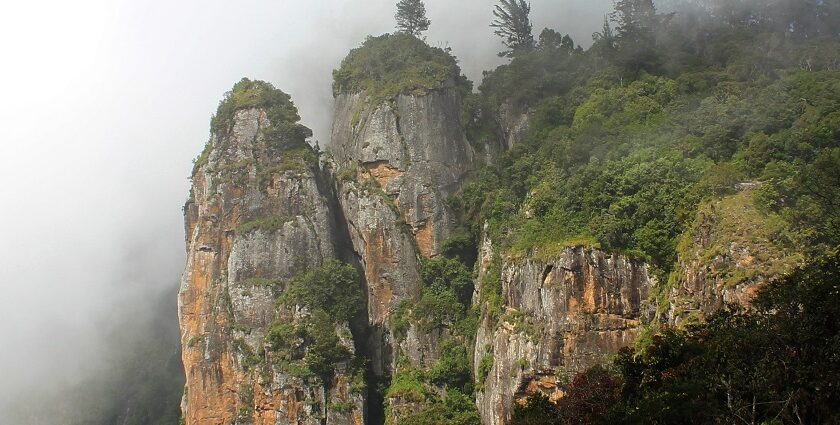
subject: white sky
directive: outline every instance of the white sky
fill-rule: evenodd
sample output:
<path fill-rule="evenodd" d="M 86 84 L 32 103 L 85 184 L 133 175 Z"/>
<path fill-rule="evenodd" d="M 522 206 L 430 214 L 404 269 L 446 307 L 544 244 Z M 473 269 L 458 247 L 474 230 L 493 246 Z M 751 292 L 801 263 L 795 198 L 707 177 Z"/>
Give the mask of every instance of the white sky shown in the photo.
<path fill-rule="evenodd" d="M 5 396 L 44 383 L 44 376 L 69 382 L 95 369 L 97 355 L 108 346 L 98 331 L 108 323 L 119 323 L 126 305 L 148 301 L 153 293 L 176 285 L 184 260 L 181 206 L 187 196 L 191 163 L 207 139 L 209 119 L 223 93 L 243 76 L 267 80 L 291 94 L 306 122 L 325 146 L 331 115 L 331 72 L 350 49 L 360 44 L 365 35 L 392 31 L 394 0 L 227 0 L 74 0 L 5 1 L 0 8 L 0 126 L 0 357 L 4 378 L 0 386 L 0 409 Z M 482 71 L 498 64 L 499 45 L 488 26 L 494 0 L 426 0 L 433 29 L 427 34 L 431 45 L 449 45 L 470 77 L 477 83 Z M 576 41 L 588 46 L 591 32 L 598 30 L 611 0 L 532 0 L 535 32 L 546 26 L 572 34 Z"/>

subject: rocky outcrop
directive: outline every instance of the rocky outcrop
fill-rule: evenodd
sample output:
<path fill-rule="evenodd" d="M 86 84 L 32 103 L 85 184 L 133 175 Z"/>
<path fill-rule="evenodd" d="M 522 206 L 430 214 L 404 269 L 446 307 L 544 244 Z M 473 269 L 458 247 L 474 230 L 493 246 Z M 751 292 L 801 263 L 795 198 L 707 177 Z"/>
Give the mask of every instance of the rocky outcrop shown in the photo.
<path fill-rule="evenodd" d="M 380 375 L 393 371 L 393 340 L 388 319 L 401 301 L 418 296 L 422 288 L 418 272 L 420 256 L 431 257 L 439 254 L 443 242 L 456 226 L 455 218 L 446 201 L 448 196 L 453 193 L 471 168 L 474 154 L 466 138 L 460 121 L 461 97 L 455 88 L 443 88 L 420 95 L 398 95 L 379 104 L 372 104 L 365 93 L 340 94 L 336 97 L 335 114 L 330 151 L 334 159 L 338 198 L 348 226 L 353 248 L 364 270 L 368 289 L 368 314 L 372 328 L 371 353 L 375 372 Z"/>
<path fill-rule="evenodd" d="M 456 89 L 441 89 L 422 95 L 400 95 L 379 105 L 371 105 L 364 94 L 340 94 L 336 99 L 331 151 L 340 170 L 356 170 L 358 179 L 372 182 L 392 200 L 402 220 L 409 225 L 421 253 L 427 257 L 439 254 L 440 245 L 455 225 L 455 219 L 446 204 L 446 197 L 455 191 L 472 165 L 474 154 L 465 136 L 460 120 L 461 98 Z"/>
<path fill-rule="evenodd" d="M 699 321 L 728 304 L 736 304 L 747 307 L 762 286 L 782 276 L 804 261 L 804 256 L 800 253 L 780 217 L 758 211 L 752 198 L 756 184 L 742 185 L 739 193 L 708 202 L 700 207 L 693 225 L 680 243 L 678 265 L 669 282 L 670 291 L 660 307 L 667 314 L 662 320 L 678 326 Z"/>
<path fill-rule="evenodd" d="M 269 362 L 264 340 L 269 327 L 280 318 L 275 302 L 283 289 L 283 283 L 298 273 L 336 255 L 335 213 L 330 206 L 330 189 L 318 168 L 316 154 L 307 145 L 277 153 L 266 144 L 265 130 L 272 126 L 265 109 L 245 108 L 236 111 L 230 123 L 214 131 L 205 152 L 197 161 L 191 196 L 185 208 L 188 259 L 179 294 L 179 313 L 184 366 L 187 380 L 182 408 L 186 423 L 206 425 L 253 424 L 322 424 L 326 417 L 330 424 L 361 424 L 364 400 L 349 389 L 349 378 L 339 371 L 334 382 L 323 382 L 316 378 L 298 379 Z M 351 340 L 344 343 L 348 349 L 354 348 Z M 340 411 L 327 407 L 341 405 Z"/>
<path fill-rule="evenodd" d="M 475 373 L 478 385 L 477 403 L 484 425 L 500 425 L 508 422 L 515 402 L 539 391 L 554 399 L 562 397 L 564 383 L 575 374 L 603 361 L 623 347 L 630 345 L 641 330 L 649 291 L 656 284 L 644 263 L 617 255 L 611 255 L 595 249 L 569 248 L 552 260 L 525 259 L 501 261 L 501 306 L 486 302 L 482 307 L 482 316 L 477 335 L 474 356 Z M 490 241 L 485 238 L 479 262 L 480 286 L 475 297 L 487 300 L 490 296 L 481 292 L 497 290 L 491 287 L 499 284 L 486 279 L 494 279 L 492 249 L 487 248 Z"/>
<path fill-rule="evenodd" d="M 530 129 L 532 110 L 525 106 L 517 106 L 510 102 L 505 102 L 499 107 L 498 116 L 498 121 L 506 149 L 510 149 L 525 142 Z"/>

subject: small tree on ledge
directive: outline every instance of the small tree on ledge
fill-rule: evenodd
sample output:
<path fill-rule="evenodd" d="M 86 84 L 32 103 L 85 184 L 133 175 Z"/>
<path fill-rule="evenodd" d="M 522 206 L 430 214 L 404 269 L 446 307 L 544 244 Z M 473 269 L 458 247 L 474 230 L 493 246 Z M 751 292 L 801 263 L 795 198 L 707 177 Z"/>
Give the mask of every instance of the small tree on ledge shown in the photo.
<path fill-rule="evenodd" d="M 429 29 L 430 21 L 426 16 L 426 10 L 423 0 L 400 0 L 397 4 L 397 12 L 395 16 L 397 23 L 397 29 L 402 32 L 414 35 L 419 37 L 421 33 Z"/>

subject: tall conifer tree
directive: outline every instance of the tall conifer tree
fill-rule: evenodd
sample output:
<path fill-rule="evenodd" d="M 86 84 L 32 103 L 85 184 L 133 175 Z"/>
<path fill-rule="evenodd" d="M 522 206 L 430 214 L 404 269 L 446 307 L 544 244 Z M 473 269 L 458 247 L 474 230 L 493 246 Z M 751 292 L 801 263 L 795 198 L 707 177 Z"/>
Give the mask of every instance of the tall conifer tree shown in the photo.
<path fill-rule="evenodd" d="M 397 4 L 397 12 L 395 16 L 397 23 L 397 29 L 401 32 L 411 34 L 418 37 L 430 27 L 430 21 L 426 16 L 426 10 L 423 0 L 400 0 Z"/>
<path fill-rule="evenodd" d="M 497 4 L 493 12 L 495 18 L 491 24 L 491 27 L 495 28 L 495 34 L 502 38 L 504 45 L 511 50 L 500 53 L 500 56 L 506 56 L 510 57 L 514 55 L 516 51 L 523 49 L 529 49 L 533 47 L 535 42 L 532 32 L 533 30 L 530 15 L 531 5 L 523 0 L 500 0 L 500 4 Z"/>

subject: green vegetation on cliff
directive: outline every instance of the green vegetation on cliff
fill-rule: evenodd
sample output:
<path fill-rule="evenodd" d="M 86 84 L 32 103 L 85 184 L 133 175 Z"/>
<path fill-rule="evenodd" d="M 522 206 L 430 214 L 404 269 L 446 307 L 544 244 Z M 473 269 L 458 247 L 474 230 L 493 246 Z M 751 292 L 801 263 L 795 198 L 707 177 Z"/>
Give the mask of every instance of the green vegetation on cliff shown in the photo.
<path fill-rule="evenodd" d="M 424 286 L 420 299 L 407 300 L 400 304 L 392 317 L 392 327 L 398 341 L 404 341 L 411 326 L 418 335 L 437 334 L 441 336 L 438 342 L 437 360 L 419 369 L 411 365 L 407 358 L 403 357 L 398 363 L 397 370 L 385 395 L 390 400 L 402 405 L 407 402 L 416 404 L 410 411 L 389 409 L 386 414 L 389 423 L 393 423 L 398 416 L 400 424 L 479 424 L 480 420 L 472 399 L 474 392 L 474 380 L 471 369 L 472 347 L 477 325 L 477 311 L 470 308 L 473 289 L 472 273 L 458 256 L 464 252 L 463 239 L 456 235 L 445 242 L 447 256 L 421 261 L 420 273 Z"/>
<path fill-rule="evenodd" d="M 320 310 L 329 312 L 333 322 L 339 324 L 346 322 L 364 309 L 364 300 L 358 272 L 351 265 L 332 259 L 328 259 L 320 267 L 313 267 L 296 276 L 290 281 L 286 290 L 279 302 L 286 305 L 295 305 L 304 307 L 313 312 Z"/>
<path fill-rule="evenodd" d="M 838 37 L 778 27 L 778 22 L 732 21 L 733 15 L 707 14 L 695 20 L 657 13 L 649 0 L 620 0 L 614 15 L 615 29 L 607 21 L 590 49 L 584 51 L 568 36 L 549 29 L 511 51 L 511 62 L 487 73 L 478 93 L 468 94 L 471 87 L 448 50 L 433 47 L 407 33 L 370 37 L 334 70 L 334 95 L 363 93 L 375 107 L 401 94 L 421 95 L 449 86 L 466 94 L 465 129 L 474 146 L 504 152 L 480 169 L 450 202 L 460 215 L 462 229 L 442 245 L 442 257 L 420 260 L 422 287 L 413 298 L 402 300 L 390 317 L 396 368 L 377 393 L 391 402 L 386 419 L 403 424 L 480 423 L 473 399 L 497 361 L 487 352 L 473 365 L 479 309 L 491 323 L 505 323 L 533 338 L 538 326 L 522 312 L 506 310 L 502 289 L 503 257 L 552 258 L 568 247 L 585 245 L 646 260 L 663 285 L 655 292 L 668 296 L 665 277 L 693 252 L 702 258 L 728 255 L 726 251 L 749 245 L 776 278 L 808 256 L 817 256 L 840 243 L 840 52 Z M 835 254 L 765 288 L 757 300 L 755 311 L 721 311 L 704 323 L 681 331 L 648 329 L 640 349 L 622 351 L 611 366 L 591 369 L 560 385 L 567 395 L 558 405 L 538 395 L 516 411 L 515 424 L 592 423 L 682 423 L 694 417 L 697 423 L 794 423 L 827 423 L 838 419 L 830 407 L 838 398 L 837 339 L 838 258 Z M 254 353 L 238 344 L 248 364 L 267 359 L 277 368 L 302 378 L 320 377 L 327 383 L 345 364 L 356 377 L 364 366 L 349 348 L 346 323 L 363 312 L 366 300 L 355 268 L 334 260 L 287 281 L 278 305 L 280 318 L 266 333 L 266 352 Z M 264 133 L 272 149 L 281 149 L 295 160 L 257 171 L 262 187 L 278 172 L 318 161 L 303 144 L 309 135 L 288 96 L 266 83 L 242 80 L 226 96 L 212 122 L 215 131 L 225 131 L 238 110 L 262 107 L 272 124 Z M 477 241 L 485 229 L 495 248 L 484 276 L 477 306 L 472 304 Z M 756 279 L 754 266 L 715 271 L 725 287 Z M 280 230 L 289 219 L 274 217 L 244 223 L 237 232 Z M 697 249 L 708 219 L 718 232 L 705 249 Z M 402 345 L 410 335 L 419 357 L 408 359 Z M 283 286 L 279 282 L 251 279 L 250 285 Z M 523 137 L 515 137 L 512 126 L 528 123 Z M 339 180 L 352 179 L 356 169 L 338 174 Z M 519 358 L 519 369 L 526 369 L 532 359 Z M 384 199 L 400 214 L 391 197 L 379 190 Z M 436 352 L 424 354 L 425 337 Z M 208 150 L 196 163 L 207 162 Z"/>
<path fill-rule="evenodd" d="M 342 62 L 340 68 L 333 72 L 334 79 L 333 88 L 334 94 L 365 92 L 372 104 L 377 104 L 387 99 L 400 94 L 421 94 L 450 85 L 466 92 L 470 91 L 470 84 L 462 74 L 456 60 L 447 50 L 430 46 L 415 36 L 407 33 L 397 33 L 368 38 L 361 47 L 354 49 Z"/>
<path fill-rule="evenodd" d="M 235 84 L 231 91 L 226 93 L 211 121 L 211 131 L 224 131 L 231 123 L 237 111 L 254 108 L 263 109 L 271 125 L 264 130 L 266 141 L 270 148 L 280 150 L 291 148 L 297 148 L 305 145 L 306 139 L 312 136 L 312 130 L 299 123 L 300 117 L 290 96 L 267 82 L 244 78 Z"/>
<path fill-rule="evenodd" d="M 278 300 L 281 320 L 271 325 L 265 338 L 268 353 L 266 357 L 281 370 L 301 378 L 318 377 L 327 385 L 331 385 L 333 377 L 341 365 L 351 376 L 360 373 L 361 366 L 346 344 L 354 342 L 346 323 L 364 309 L 364 301 L 358 273 L 352 266 L 333 259 L 327 259 L 322 266 L 312 267 L 297 275 L 286 284 L 284 293 Z M 296 309 L 303 309 L 301 320 L 294 320 Z M 347 335 L 339 335 L 340 329 L 347 329 Z"/>
<path fill-rule="evenodd" d="M 526 405 L 518 407 L 513 424 L 630 424 L 647 423 L 670 424 L 753 423 L 779 424 L 796 423 L 830 424 L 840 422 L 840 415 L 836 408 L 840 395 L 840 363 L 836 354 L 840 351 L 840 327 L 836 318 L 840 316 L 840 253 L 836 251 L 811 262 L 780 281 L 762 288 L 751 310 L 720 311 L 710 318 L 707 324 L 682 331 L 667 330 L 653 335 L 650 343 L 643 349 L 623 349 L 608 370 L 596 367 L 575 377 L 566 390 L 567 396 L 556 405 L 539 396 L 533 397 Z"/>
<path fill-rule="evenodd" d="M 613 252 L 624 252 L 647 259 L 664 279 L 677 259 L 677 241 L 690 225 L 701 201 L 734 192 L 738 182 L 761 182 L 760 211 L 777 213 L 786 219 L 806 249 L 818 252 L 839 242 L 837 174 L 838 112 L 840 108 L 840 73 L 836 66 L 840 44 L 836 38 L 811 39 L 797 34 L 785 36 L 769 27 L 726 25 L 707 17 L 697 22 L 662 16 L 652 21 L 656 31 L 669 36 L 656 38 L 654 49 L 627 64 L 625 50 L 639 48 L 628 38 L 634 28 L 606 28 L 589 51 L 576 48 L 571 40 L 547 29 L 534 48 L 516 54 L 511 62 L 487 74 L 478 93 L 467 103 L 468 131 L 476 147 L 495 144 L 508 131 L 509 119 L 528 114 L 528 135 L 495 162 L 480 170 L 454 203 L 476 239 L 486 221 L 495 244 L 508 254 L 552 255 L 567 245 L 594 245 Z M 645 17 L 629 17 L 626 25 L 641 25 Z"/>

